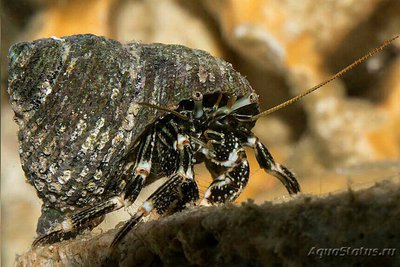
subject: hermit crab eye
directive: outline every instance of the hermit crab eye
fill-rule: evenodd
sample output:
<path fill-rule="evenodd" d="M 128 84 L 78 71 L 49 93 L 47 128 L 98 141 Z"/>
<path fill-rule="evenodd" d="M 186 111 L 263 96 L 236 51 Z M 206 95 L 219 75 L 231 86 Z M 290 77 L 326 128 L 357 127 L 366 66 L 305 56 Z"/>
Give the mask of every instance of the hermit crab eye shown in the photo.
<path fill-rule="evenodd" d="M 252 93 L 249 95 L 249 99 L 251 103 L 257 103 L 258 101 L 258 95 L 256 93 Z"/>
<path fill-rule="evenodd" d="M 203 97 L 202 93 L 201 93 L 197 91 L 193 93 L 192 97 L 194 101 L 200 101 L 204 98 Z"/>

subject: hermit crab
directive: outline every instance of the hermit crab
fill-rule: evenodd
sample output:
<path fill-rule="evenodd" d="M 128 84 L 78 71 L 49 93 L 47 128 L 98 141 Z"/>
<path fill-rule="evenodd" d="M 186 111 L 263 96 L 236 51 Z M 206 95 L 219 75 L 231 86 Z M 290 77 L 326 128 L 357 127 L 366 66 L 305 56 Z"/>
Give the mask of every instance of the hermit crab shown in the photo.
<path fill-rule="evenodd" d="M 161 178 L 166 178 L 164 184 L 156 189 L 119 231 L 112 244 L 117 245 L 127 232 L 152 211 L 163 215 L 184 209 L 188 204 L 213 205 L 235 200 L 247 184 L 249 177 L 249 166 L 244 148 L 249 147 L 253 149 L 260 167 L 280 180 L 290 194 L 300 193 L 300 186 L 293 173 L 275 161 L 267 149 L 251 131 L 258 117 L 291 103 L 323 85 L 324 83 L 273 109 L 260 113 L 257 95 L 243 76 L 232 68 L 230 64 L 205 52 L 177 45 L 129 43 L 123 44 L 107 38 L 90 35 L 75 35 L 59 38 L 51 38 L 16 44 L 10 48 L 8 92 L 19 128 L 20 155 L 22 166 L 29 183 L 35 187 L 38 195 L 43 201 L 42 214 L 38 221 L 37 232 L 39 236 L 34 242 L 34 246 L 70 238 L 99 224 L 107 213 L 132 205 L 144 187 Z M 193 165 L 204 163 L 214 179 L 203 196 L 199 195 Z M 388 45 L 389 41 L 371 53 L 367 57 Z M 344 74 L 346 68 L 331 79 Z M 348 67 L 356 65 L 358 61 Z"/>

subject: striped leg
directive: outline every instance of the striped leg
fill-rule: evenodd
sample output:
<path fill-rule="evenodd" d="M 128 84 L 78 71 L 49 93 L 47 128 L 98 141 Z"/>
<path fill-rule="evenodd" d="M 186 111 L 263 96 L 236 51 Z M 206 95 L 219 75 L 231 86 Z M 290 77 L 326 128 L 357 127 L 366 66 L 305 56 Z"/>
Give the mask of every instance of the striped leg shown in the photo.
<path fill-rule="evenodd" d="M 134 170 L 135 179 L 130 179 L 123 190 L 122 197 L 124 200 L 125 207 L 131 205 L 136 199 L 142 189 L 145 182 L 151 171 L 152 165 L 152 161 L 156 152 L 155 150 L 154 152 L 156 133 L 154 129 L 147 137 L 140 147 L 136 156 L 136 162 L 132 169 L 128 168 L 127 172 Z"/>
<path fill-rule="evenodd" d="M 249 177 L 249 165 L 244 153 L 241 159 L 237 164 L 232 167 L 228 169 L 222 174 L 215 179 L 213 181 L 205 193 L 200 205 L 205 206 L 212 205 L 218 203 L 231 202 L 235 200 L 240 194 L 244 188 L 247 184 Z"/>
<path fill-rule="evenodd" d="M 247 143 L 244 144 L 251 147 L 255 150 L 256 158 L 261 168 L 262 168 L 268 173 L 274 176 L 279 179 L 286 188 L 289 194 L 295 194 L 300 192 L 300 186 L 294 174 L 285 167 L 275 162 L 272 156 L 264 145 L 260 142 L 258 138 L 254 136 L 247 138 Z"/>
<path fill-rule="evenodd" d="M 146 216 L 155 209 L 159 214 L 163 214 L 168 211 L 173 212 L 181 210 L 189 203 L 198 200 L 198 190 L 197 185 L 194 180 L 187 179 L 189 180 L 182 181 L 182 177 L 178 175 L 175 175 L 169 179 L 159 188 L 145 201 L 132 218 L 128 220 L 123 227 L 119 230 L 110 247 L 116 247 L 123 239 L 130 230 Z"/>
<path fill-rule="evenodd" d="M 199 198 L 198 188 L 194 178 L 192 159 L 193 153 L 188 136 L 179 134 L 178 136 L 175 147 L 179 152 L 179 161 L 178 170 L 169 177 L 166 182 L 153 193 L 150 196 L 141 206 L 133 217 L 119 230 L 110 247 L 116 247 L 119 243 L 134 226 L 155 209 L 159 214 L 172 213 L 184 209 L 188 203 L 195 201 Z"/>
<path fill-rule="evenodd" d="M 108 213 L 119 209 L 125 206 L 128 206 L 134 202 L 142 188 L 146 178 L 150 172 L 153 153 L 155 134 L 153 130 L 147 137 L 144 142 L 140 144 L 135 164 L 129 165 L 125 171 L 125 175 L 129 176 L 134 175 L 134 178 L 129 180 L 123 192 L 122 196 L 116 196 L 101 203 L 95 206 L 86 208 L 66 217 L 62 222 L 55 224 L 49 232 L 36 238 L 31 246 L 35 247 L 42 244 L 51 243 L 70 238 L 90 227 L 92 222 L 99 218 L 101 218 Z"/>
<path fill-rule="evenodd" d="M 248 182 L 249 176 L 249 166 L 244 149 L 240 143 L 239 139 L 235 134 L 233 130 L 217 129 L 210 129 L 205 131 L 204 136 L 208 139 L 207 144 L 207 148 L 203 148 L 202 151 L 208 159 L 205 164 L 215 178 L 207 190 L 200 204 L 206 206 L 218 203 L 223 203 L 227 201 L 234 201 L 240 194 Z"/>

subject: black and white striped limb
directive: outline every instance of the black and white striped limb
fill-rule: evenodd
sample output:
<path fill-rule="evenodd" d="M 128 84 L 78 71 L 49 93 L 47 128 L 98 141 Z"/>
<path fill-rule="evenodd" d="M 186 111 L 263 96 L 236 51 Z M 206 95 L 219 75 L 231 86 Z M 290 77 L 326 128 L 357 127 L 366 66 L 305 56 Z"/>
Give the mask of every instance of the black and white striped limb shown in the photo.
<path fill-rule="evenodd" d="M 111 246 L 115 247 L 137 223 L 141 221 L 141 219 L 149 214 L 154 210 L 156 210 L 158 214 L 172 213 L 184 209 L 188 203 L 196 201 L 199 197 L 197 185 L 194 179 L 193 164 L 192 160 L 193 156 L 193 152 L 188 135 L 178 134 L 177 139 L 174 143 L 174 149 L 178 151 L 179 162 L 177 171 L 167 178 L 166 182 L 154 192 L 150 196 L 141 206 L 129 221 L 119 230 L 112 243 Z"/>
<path fill-rule="evenodd" d="M 244 156 L 239 162 L 232 167 L 228 169 L 222 174 L 215 179 L 213 181 L 205 193 L 200 205 L 204 206 L 208 206 L 214 204 L 220 203 L 231 202 L 235 200 L 240 194 L 246 185 L 248 181 L 249 177 L 249 164 L 246 158 Z"/>
<path fill-rule="evenodd" d="M 204 206 L 208 206 L 213 204 L 222 203 L 229 201 L 234 201 L 240 194 L 248 182 L 249 176 L 249 164 L 246 158 L 246 155 L 238 137 L 237 138 L 233 130 L 212 129 L 205 132 L 205 136 L 208 140 L 207 143 L 207 147 L 202 150 L 209 161 L 205 163 L 209 169 L 218 170 L 213 176 L 215 178 L 205 193 L 200 205 Z"/>
<path fill-rule="evenodd" d="M 257 137 L 253 136 L 249 136 L 245 145 L 253 148 L 255 152 L 256 158 L 261 168 L 263 168 L 267 173 L 272 175 L 281 181 L 281 182 L 286 188 L 289 194 L 295 194 L 300 192 L 300 186 L 295 176 L 292 172 L 282 165 L 274 161 L 273 157 L 268 150 L 260 141 Z"/>

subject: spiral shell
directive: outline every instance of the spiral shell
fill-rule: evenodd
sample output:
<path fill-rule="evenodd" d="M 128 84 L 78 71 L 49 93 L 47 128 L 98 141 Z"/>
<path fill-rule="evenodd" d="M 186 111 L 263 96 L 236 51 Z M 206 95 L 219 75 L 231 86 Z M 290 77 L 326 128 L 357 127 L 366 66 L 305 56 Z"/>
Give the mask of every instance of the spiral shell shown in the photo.
<path fill-rule="evenodd" d="M 127 159 L 141 133 L 158 118 L 162 115 L 160 111 L 139 105 L 138 102 L 146 102 L 169 108 L 176 108 L 182 100 L 191 99 L 194 91 L 200 92 L 204 95 L 221 92 L 225 94 L 241 96 L 249 95 L 253 90 L 246 79 L 233 69 L 232 65 L 205 52 L 177 45 L 129 43 L 123 44 L 113 40 L 92 35 L 74 35 L 65 37 L 42 39 L 31 42 L 19 43 L 11 47 L 9 55 L 9 83 L 8 92 L 19 130 L 20 153 L 22 166 L 28 180 L 36 189 L 39 196 L 44 201 L 44 208 L 51 208 L 63 212 L 91 205 L 120 193 L 123 184 L 122 173 L 127 164 Z"/>

